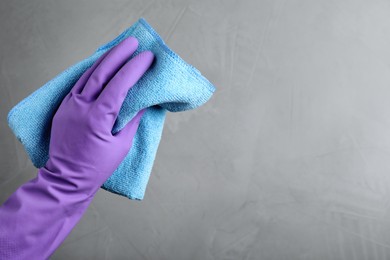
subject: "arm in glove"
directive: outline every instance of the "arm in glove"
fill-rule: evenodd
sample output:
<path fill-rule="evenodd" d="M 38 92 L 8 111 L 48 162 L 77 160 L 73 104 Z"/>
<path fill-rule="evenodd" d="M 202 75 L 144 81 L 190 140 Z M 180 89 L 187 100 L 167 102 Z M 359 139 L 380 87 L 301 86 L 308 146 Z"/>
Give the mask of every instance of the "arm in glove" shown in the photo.
<path fill-rule="evenodd" d="M 0 208 L 0 259 L 47 259 L 64 240 L 81 218 L 97 191 L 119 165 L 130 149 L 142 115 L 142 111 L 119 132 L 113 135 L 111 131 L 123 102 L 129 89 L 137 82 L 150 66 L 154 58 L 153 54 L 148 51 L 139 54 L 130 60 L 128 60 L 138 47 L 138 43 L 135 38 L 129 37 L 101 57 L 83 74 L 67 96 L 63 100 L 53 119 L 49 152 L 49 159 L 45 166 L 39 169 L 37 177 L 24 184 L 16 190 Z"/>

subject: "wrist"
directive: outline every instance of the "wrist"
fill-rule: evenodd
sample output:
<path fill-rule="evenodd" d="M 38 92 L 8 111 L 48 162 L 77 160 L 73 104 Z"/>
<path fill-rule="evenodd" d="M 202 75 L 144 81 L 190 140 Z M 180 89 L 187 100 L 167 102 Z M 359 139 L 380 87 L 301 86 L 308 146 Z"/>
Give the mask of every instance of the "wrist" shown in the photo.
<path fill-rule="evenodd" d="M 97 190 L 86 178 L 87 174 L 83 172 L 77 172 L 73 169 L 63 167 L 59 167 L 57 164 L 53 164 L 53 161 L 49 159 L 45 166 L 39 169 L 38 174 L 38 179 L 42 185 L 47 186 L 47 190 L 53 194 L 53 196 L 58 197 L 58 200 L 63 200 L 63 203 L 77 203 L 82 202 L 89 199 L 94 196 Z"/>

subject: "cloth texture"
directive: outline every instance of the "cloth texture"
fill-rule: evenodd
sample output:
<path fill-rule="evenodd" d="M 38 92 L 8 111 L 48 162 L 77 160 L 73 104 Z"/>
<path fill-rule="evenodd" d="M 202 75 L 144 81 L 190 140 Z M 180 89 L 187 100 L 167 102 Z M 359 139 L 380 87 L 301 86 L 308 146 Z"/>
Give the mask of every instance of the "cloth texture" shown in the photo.
<path fill-rule="evenodd" d="M 165 118 L 167 111 L 176 112 L 192 109 L 200 106 L 209 100 L 216 89 L 198 70 L 186 62 L 170 49 L 152 27 L 142 18 L 110 42 L 100 47 L 90 56 L 65 70 L 16 105 L 8 114 L 8 123 L 17 138 L 22 144 L 35 167 L 40 168 L 44 166 L 48 160 L 51 124 L 52 119 L 62 100 L 70 91 L 80 77 L 99 57 L 125 39 L 130 36 L 137 38 L 139 43 L 137 50 L 132 57 L 143 51 L 148 50 L 152 51 L 155 56 L 152 66 L 128 93 L 113 128 L 112 132 L 117 133 L 141 110 L 146 108 L 133 142 L 132 148 L 119 166 L 101 187 L 110 192 L 132 199 L 139 200 L 143 199 L 161 137 Z"/>

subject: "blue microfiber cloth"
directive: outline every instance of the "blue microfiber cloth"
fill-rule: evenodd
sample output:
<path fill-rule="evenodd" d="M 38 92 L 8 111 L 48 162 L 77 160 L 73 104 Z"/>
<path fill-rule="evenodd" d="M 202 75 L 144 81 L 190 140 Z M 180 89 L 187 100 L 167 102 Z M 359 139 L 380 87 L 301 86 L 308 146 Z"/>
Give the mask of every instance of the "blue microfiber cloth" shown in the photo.
<path fill-rule="evenodd" d="M 112 132 L 115 133 L 121 130 L 141 109 L 146 108 L 130 151 L 123 161 L 102 187 L 106 190 L 133 199 L 141 200 L 143 199 L 161 137 L 166 111 L 177 112 L 196 108 L 209 100 L 215 90 L 214 86 L 195 68 L 184 61 L 168 47 L 154 29 L 142 18 L 113 40 L 97 49 L 93 55 L 70 67 L 48 82 L 14 107 L 8 114 L 8 123 L 19 141 L 23 144 L 26 151 L 33 163 L 38 168 L 43 167 L 48 159 L 50 137 L 51 121 L 62 100 L 70 91 L 73 86 L 84 72 L 103 54 L 129 36 L 137 37 L 139 46 L 133 57 L 143 50 L 151 50 L 155 56 L 154 62 L 149 70 L 129 92 L 121 108 L 119 115 Z"/>

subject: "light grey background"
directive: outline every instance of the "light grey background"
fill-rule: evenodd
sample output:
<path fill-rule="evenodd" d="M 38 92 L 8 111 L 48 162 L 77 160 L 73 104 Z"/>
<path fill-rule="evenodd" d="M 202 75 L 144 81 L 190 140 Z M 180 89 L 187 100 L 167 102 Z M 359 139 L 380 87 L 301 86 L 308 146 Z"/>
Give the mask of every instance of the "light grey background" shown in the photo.
<path fill-rule="evenodd" d="M 0 2 L 0 132 L 1 157 L 0 198 L 2 203 L 19 186 L 36 175 L 36 171 L 7 125 L 6 116 L 11 108 L 62 70 L 93 53 L 97 47 L 111 40 L 142 16 L 161 34 L 171 48 L 201 71 L 217 88 L 215 95 L 205 106 L 193 111 L 168 115 L 162 139 L 144 201 L 137 202 L 100 190 L 84 217 L 54 255 L 53 259 L 367 259 L 390 259 L 390 1 L 329 0 L 177 1 L 154 1 L 94 0 L 84 1 L 14 0 Z"/>

